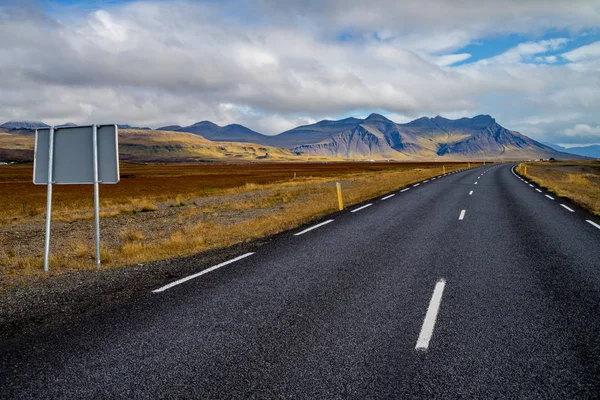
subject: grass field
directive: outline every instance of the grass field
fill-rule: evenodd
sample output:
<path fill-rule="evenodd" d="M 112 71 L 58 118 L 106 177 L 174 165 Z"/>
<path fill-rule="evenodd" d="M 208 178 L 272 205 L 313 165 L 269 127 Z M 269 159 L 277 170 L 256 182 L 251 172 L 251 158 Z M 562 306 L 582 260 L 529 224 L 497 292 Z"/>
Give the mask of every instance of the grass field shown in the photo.
<path fill-rule="evenodd" d="M 523 175 L 560 196 L 568 198 L 597 215 L 600 215 L 600 160 L 593 161 L 553 161 L 529 163 L 523 163 L 519 165 L 518 170 Z M 527 170 L 525 174 L 525 167 Z"/>
<path fill-rule="evenodd" d="M 286 230 L 338 209 L 334 182 L 342 182 L 345 205 L 351 205 L 409 184 L 442 173 L 442 163 L 332 163 L 296 164 L 292 163 L 236 164 L 136 164 L 124 163 L 121 167 L 121 182 L 116 185 L 101 185 L 102 247 L 103 266 L 116 267 L 200 252 L 230 245 Z M 46 187 L 31 184 L 32 165 L 0 165 L 0 287 L 25 281 L 29 278 L 42 275 Z M 88 185 L 55 185 L 54 193 L 51 259 L 52 273 L 93 267 L 92 187 Z M 445 163 L 447 171 L 467 168 L 465 163 Z"/>

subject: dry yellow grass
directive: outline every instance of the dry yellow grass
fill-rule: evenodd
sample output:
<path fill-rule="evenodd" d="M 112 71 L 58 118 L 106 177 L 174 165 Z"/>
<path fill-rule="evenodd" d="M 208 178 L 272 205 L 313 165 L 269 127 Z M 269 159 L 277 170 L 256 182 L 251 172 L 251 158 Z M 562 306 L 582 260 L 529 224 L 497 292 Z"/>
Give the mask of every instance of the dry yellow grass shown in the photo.
<path fill-rule="evenodd" d="M 431 164 L 386 166 L 382 169 L 370 170 L 373 166 L 364 165 L 365 170 L 348 168 L 349 173 L 339 169 L 334 173 L 297 176 L 287 172 L 287 179 L 257 181 L 215 190 L 209 198 L 205 188 L 191 189 L 184 195 L 177 195 L 173 201 L 172 192 L 164 194 L 159 185 L 149 186 L 156 192 L 144 192 L 144 196 L 128 198 L 126 202 L 119 198 L 106 200 L 102 205 L 103 246 L 101 250 L 103 267 L 109 268 L 192 254 L 258 238 L 293 228 L 337 210 L 336 181 L 341 182 L 346 207 L 440 174 L 443 166 Z M 53 237 L 54 241 L 67 243 L 53 250 L 51 261 L 52 275 L 68 270 L 94 268 L 93 255 L 93 241 L 90 234 L 87 242 L 78 239 L 72 243 L 58 234 Z M 30 246 L 30 252 L 15 247 L 9 251 L 0 247 L 0 274 L 14 278 L 43 275 L 41 247 Z M 91 231 L 90 222 L 80 221 L 92 217 L 91 203 L 81 202 L 69 212 L 59 211 L 55 219 L 69 224 L 67 229 L 83 226 L 86 232 Z M 20 221 L 26 221 L 39 227 L 36 238 L 40 243 L 43 236 L 43 216 L 32 217 L 20 216 Z M 466 164 L 445 164 L 448 172 L 466 167 Z M 19 225 L 11 224 L 6 230 Z"/>
<path fill-rule="evenodd" d="M 597 215 L 600 215 L 600 161 L 570 161 L 566 162 L 546 162 L 524 163 L 520 164 L 517 168 L 518 172 L 524 175 L 530 180 L 534 181 L 540 186 L 544 187 L 560 196 L 568 198 Z M 527 174 L 525 174 L 525 168 L 527 168 Z"/>

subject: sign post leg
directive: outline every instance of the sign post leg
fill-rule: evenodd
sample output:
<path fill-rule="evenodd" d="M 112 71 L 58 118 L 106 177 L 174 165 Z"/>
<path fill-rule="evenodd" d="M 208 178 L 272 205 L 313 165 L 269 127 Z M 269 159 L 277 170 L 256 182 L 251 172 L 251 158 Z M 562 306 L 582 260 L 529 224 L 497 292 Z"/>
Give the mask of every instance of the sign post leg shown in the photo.
<path fill-rule="evenodd" d="M 53 170 L 54 146 L 54 127 L 49 128 L 49 145 L 48 168 L 47 197 L 47 205 L 46 228 L 45 244 L 44 253 L 44 271 L 49 272 L 49 250 L 50 246 L 51 226 L 52 200 L 52 192 Z"/>
<path fill-rule="evenodd" d="M 94 182 L 94 208 L 95 230 L 95 236 L 96 262 L 96 266 L 99 270 L 101 264 L 100 245 L 100 228 L 99 205 L 99 177 L 98 171 L 99 167 L 98 162 L 98 150 L 97 129 L 97 125 L 93 124 L 93 164 Z"/>

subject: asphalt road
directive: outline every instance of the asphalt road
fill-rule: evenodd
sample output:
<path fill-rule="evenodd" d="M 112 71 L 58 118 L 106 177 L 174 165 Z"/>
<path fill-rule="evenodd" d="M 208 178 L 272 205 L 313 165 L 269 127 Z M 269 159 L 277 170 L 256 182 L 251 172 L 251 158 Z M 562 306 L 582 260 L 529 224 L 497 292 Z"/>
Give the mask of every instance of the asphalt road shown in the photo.
<path fill-rule="evenodd" d="M 7 340 L 0 345 L 0 397 L 7 398 L 308 398 L 313 399 L 364 398 L 598 398 L 600 394 L 600 219 L 519 179 L 506 164 L 486 166 L 448 175 L 375 200 L 356 207 L 309 231 L 310 225 L 282 235 L 256 252 L 183 282 L 149 292 L 64 329 Z"/>

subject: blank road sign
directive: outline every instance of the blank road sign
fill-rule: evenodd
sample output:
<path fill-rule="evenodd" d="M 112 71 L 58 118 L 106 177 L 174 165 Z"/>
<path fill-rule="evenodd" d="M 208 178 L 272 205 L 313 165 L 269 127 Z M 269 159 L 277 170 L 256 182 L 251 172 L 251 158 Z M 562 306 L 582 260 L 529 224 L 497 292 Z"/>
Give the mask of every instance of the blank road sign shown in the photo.
<path fill-rule="evenodd" d="M 82 127 L 67 127 L 55 128 L 54 133 L 53 184 L 94 184 L 93 131 L 93 126 L 84 126 Z M 98 178 L 101 183 L 118 183 L 119 179 L 118 148 L 118 129 L 116 125 L 97 125 L 98 158 Z M 49 144 L 50 128 L 37 129 L 35 141 L 34 170 L 34 184 L 48 184 Z"/>

